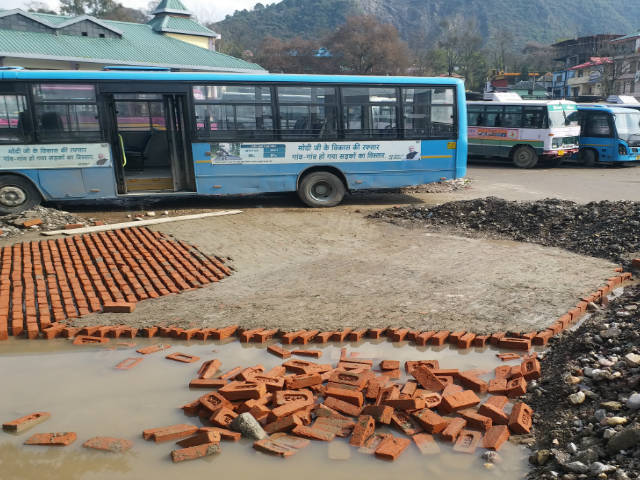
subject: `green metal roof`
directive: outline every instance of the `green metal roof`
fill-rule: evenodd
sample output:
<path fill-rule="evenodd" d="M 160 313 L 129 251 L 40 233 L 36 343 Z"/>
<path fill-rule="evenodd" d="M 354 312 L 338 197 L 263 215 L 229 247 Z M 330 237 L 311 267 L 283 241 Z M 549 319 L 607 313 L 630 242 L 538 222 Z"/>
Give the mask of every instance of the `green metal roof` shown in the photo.
<path fill-rule="evenodd" d="M 191 15 L 191 14 L 180 0 L 161 0 L 152 13 L 154 14 L 162 12 L 171 12 L 176 13 L 181 12 L 186 15 Z"/>
<path fill-rule="evenodd" d="M 121 38 L 98 38 L 0 29 L 0 56 L 23 58 L 32 58 L 110 64 L 157 66 L 194 70 L 244 72 L 265 70 L 259 65 L 206 49 L 154 32 L 152 25 L 104 20 L 99 21 L 123 33 Z M 64 22 L 74 17 L 29 13 L 34 17 L 39 17 L 51 24 Z"/>
<path fill-rule="evenodd" d="M 195 21 L 189 18 L 161 15 L 163 16 L 157 16 L 149 21 L 148 24 L 152 27 L 154 31 L 160 32 L 177 33 L 211 37 L 218 37 L 218 34 Z"/>

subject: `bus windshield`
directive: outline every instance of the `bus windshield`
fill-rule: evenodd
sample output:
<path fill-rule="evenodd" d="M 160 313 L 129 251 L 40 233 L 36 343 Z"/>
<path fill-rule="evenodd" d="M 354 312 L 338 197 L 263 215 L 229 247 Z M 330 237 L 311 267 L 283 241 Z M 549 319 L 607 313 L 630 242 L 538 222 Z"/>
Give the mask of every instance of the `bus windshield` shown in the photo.
<path fill-rule="evenodd" d="M 640 144 L 640 112 L 631 110 L 627 113 L 618 113 L 614 115 L 616 129 L 618 134 L 619 138 L 635 146 Z"/>
<path fill-rule="evenodd" d="M 571 126 L 578 126 L 578 120 L 577 116 L 572 114 L 576 111 L 575 105 L 548 105 L 549 125 L 550 128 L 555 128 Z"/>

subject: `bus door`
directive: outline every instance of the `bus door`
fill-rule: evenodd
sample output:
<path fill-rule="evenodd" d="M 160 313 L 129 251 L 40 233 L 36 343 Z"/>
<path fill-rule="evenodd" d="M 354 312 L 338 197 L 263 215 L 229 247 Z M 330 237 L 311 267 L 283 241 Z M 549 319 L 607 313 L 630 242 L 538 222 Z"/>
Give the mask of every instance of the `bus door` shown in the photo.
<path fill-rule="evenodd" d="M 612 116 L 609 112 L 601 111 L 582 110 L 580 113 L 581 129 L 580 144 L 580 154 L 582 158 L 592 164 L 598 161 L 605 162 L 615 160 L 618 154 L 617 140 L 614 134 L 615 130 Z"/>
<path fill-rule="evenodd" d="M 190 192 L 195 191 L 195 180 L 190 148 L 189 128 L 187 128 L 187 95 L 180 93 L 144 93 L 110 92 L 104 94 L 104 102 L 107 108 L 113 154 L 119 194 Z"/>

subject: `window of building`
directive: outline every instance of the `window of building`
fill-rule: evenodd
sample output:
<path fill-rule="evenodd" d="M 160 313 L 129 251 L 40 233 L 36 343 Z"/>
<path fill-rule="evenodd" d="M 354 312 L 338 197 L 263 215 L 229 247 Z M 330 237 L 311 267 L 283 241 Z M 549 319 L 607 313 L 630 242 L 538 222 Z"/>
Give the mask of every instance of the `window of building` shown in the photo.
<path fill-rule="evenodd" d="M 223 85 L 207 85 L 205 86 L 194 86 L 192 90 L 195 105 L 196 129 L 197 136 L 201 138 L 224 140 L 248 140 L 253 139 L 268 140 L 274 138 L 273 113 L 271 103 L 271 88 L 267 86 Z"/>
<path fill-rule="evenodd" d="M 9 94 L 0 94 L 0 143 L 18 143 L 26 141 L 28 137 L 29 128 L 27 124 L 28 122 L 28 112 L 26 98 L 24 95 Z"/>
<path fill-rule="evenodd" d="M 336 139 L 338 131 L 337 96 L 335 88 L 320 86 L 283 86 L 277 88 L 279 111 L 279 132 L 282 139 L 312 138 L 323 139 Z"/>
<path fill-rule="evenodd" d="M 35 121 L 38 140 L 42 142 L 53 141 L 96 141 L 102 139 L 94 86 L 89 84 L 38 84 L 33 87 L 33 92 L 35 111 L 36 116 Z"/>

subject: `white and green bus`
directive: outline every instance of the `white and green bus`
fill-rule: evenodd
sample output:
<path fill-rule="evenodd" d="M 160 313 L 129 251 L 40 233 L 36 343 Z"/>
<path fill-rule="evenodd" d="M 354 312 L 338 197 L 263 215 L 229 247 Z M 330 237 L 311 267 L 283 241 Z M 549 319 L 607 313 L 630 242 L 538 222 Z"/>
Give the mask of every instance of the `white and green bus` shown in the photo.
<path fill-rule="evenodd" d="M 557 165 L 578 151 L 580 130 L 577 114 L 577 105 L 573 102 L 562 100 L 521 100 L 516 94 L 503 97 L 496 95 L 496 100 L 474 101 L 467 103 L 468 119 L 468 144 L 469 156 L 507 158 L 518 168 L 533 168 L 542 160 L 553 165 Z"/>

